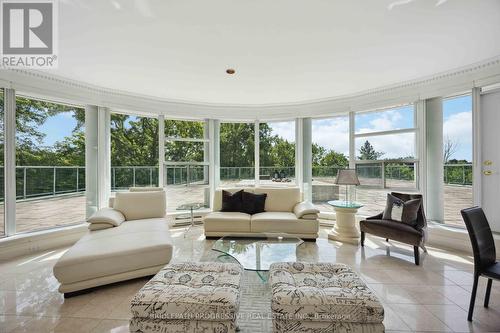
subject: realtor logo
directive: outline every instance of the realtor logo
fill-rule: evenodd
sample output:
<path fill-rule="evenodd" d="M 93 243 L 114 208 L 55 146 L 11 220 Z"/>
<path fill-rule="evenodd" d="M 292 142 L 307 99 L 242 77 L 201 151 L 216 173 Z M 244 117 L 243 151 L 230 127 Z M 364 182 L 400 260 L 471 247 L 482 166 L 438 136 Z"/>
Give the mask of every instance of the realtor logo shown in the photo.
<path fill-rule="evenodd" d="M 14 67 L 35 68 L 57 68 L 56 44 L 57 40 L 57 21 L 56 0 L 34 0 L 30 1 L 8 0 L 0 0 L 2 24 L 1 25 L 2 66 L 10 68 Z"/>

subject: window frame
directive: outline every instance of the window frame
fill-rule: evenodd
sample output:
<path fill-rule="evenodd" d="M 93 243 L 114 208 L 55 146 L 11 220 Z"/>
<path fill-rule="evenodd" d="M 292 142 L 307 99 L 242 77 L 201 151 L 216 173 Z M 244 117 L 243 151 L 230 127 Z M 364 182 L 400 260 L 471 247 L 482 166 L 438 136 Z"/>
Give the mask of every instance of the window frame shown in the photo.
<path fill-rule="evenodd" d="M 352 119 L 353 123 L 349 125 L 354 129 L 350 139 L 350 144 L 354 146 L 354 156 L 350 156 L 356 169 L 357 165 L 370 164 L 380 164 L 382 169 L 381 176 L 381 186 L 359 185 L 366 188 L 374 188 L 395 189 L 405 191 L 414 191 L 419 190 L 419 185 L 420 177 L 419 173 L 420 167 L 419 148 L 419 144 L 418 140 L 419 132 L 417 110 L 417 103 L 407 103 L 405 104 L 366 111 L 354 111 Z M 395 158 L 384 159 L 366 160 L 358 159 L 356 151 L 356 139 L 385 136 L 406 133 L 414 133 L 414 157 L 410 158 L 394 159 Z M 375 131 L 364 133 L 355 133 L 356 115 L 361 114 L 389 111 L 407 106 L 411 106 L 413 111 L 413 126 L 407 128 L 379 131 Z M 403 163 L 414 164 L 414 178 L 415 187 L 395 187 L 387 186 L 386 175 L 386 164 L 390 163 Z"/>

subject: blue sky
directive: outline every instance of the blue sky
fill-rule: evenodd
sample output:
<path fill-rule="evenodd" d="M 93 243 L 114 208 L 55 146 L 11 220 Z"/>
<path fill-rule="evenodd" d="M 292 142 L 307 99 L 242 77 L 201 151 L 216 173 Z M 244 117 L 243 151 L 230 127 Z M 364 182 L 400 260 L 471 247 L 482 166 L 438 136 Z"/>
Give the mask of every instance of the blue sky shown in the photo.
<path fill-rule="evenodd" d="M 42 144 L 44 146 L 51 146 L 57 141 L 62 141 L 64 137 L 72 135 L 72 131 L 75 127 L 77 123 L 74 117 L 73 118 L 74 112 L 65 112 L 52 117 L 49 117 L 43 125 L 38 128 L 38 130 L 46 135 Z"/>
<path fill-rule="evenodd" d="M 451 158 L 460 159 L 464 159 L 468 161 L 472 161 L 472 99 L 471 95 L 467 95 L 450 99 L 446 99 L 443 104 L 443 116 L 444 120 L 443 133 L 445 140 L 448 138 L 457 144 L 457 149 Z"/>

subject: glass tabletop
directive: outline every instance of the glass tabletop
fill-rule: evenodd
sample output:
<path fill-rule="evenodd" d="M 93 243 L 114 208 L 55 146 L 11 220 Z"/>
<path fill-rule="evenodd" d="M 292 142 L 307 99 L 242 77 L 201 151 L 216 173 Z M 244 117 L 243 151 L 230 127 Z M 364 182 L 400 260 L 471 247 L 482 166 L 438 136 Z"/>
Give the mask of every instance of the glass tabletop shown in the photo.
<path fill-rule="evenodd" d="M 203 203 L 188 203 L 180 205 L 175 209 L 179 210 L 191 210 L 191 209 L 195 210 L 200 209 L 205 207 L 205 204 Z"/>
<path fill-rule="evenodd" d="M 268 271 L 271 264 L 277 262 L 297 261 L 297 247 L 301 245 L 304 241 L 299 238 L 284 234 L 260 234 L 252 238 L 244 238 L 232 236 L 226 236 L 219 239 L 214 243 L 212 249 L 232 257 L 240 263 L 245 270 L 262 271 Z"/>
<path fill-rule="evenodd" d="M 328 205 L 329 204 L 334 207 L 343 208 L 360 208 L 364 206 L 361 203 L 352 201 L 332 200 L 334 201 L 328 201 Z"/>

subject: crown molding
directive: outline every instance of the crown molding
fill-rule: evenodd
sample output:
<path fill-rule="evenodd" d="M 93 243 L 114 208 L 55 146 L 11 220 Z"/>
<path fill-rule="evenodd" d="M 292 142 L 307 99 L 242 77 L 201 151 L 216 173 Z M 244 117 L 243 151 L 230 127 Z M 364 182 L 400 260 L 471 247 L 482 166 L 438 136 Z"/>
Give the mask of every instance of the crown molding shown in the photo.
<path fill-rule="evenodd" d="M 75 104 L 90 104 L 108 108 L 118 112 L 161 115 L 172 118 L 193 119 L 204 119 L 208 118 L 228 120 L 274 120 L 309 117 L 323 117 L 355 111 L 367 110 L 414 102 L 418 100 L 451 94 L 493 84 L 500 83 L 500 55 L 471 65 L 421 78 L 341 96 L 295 103 L 242 105 L 243 104 L 219 104 L 166 99 L 129 92 L 105 88 L 53 75 L 47 72 L 19 69 L 0 69 L 0 86 L 7 88 L 12 88 L 22 93 L 37 97 Z"/>

